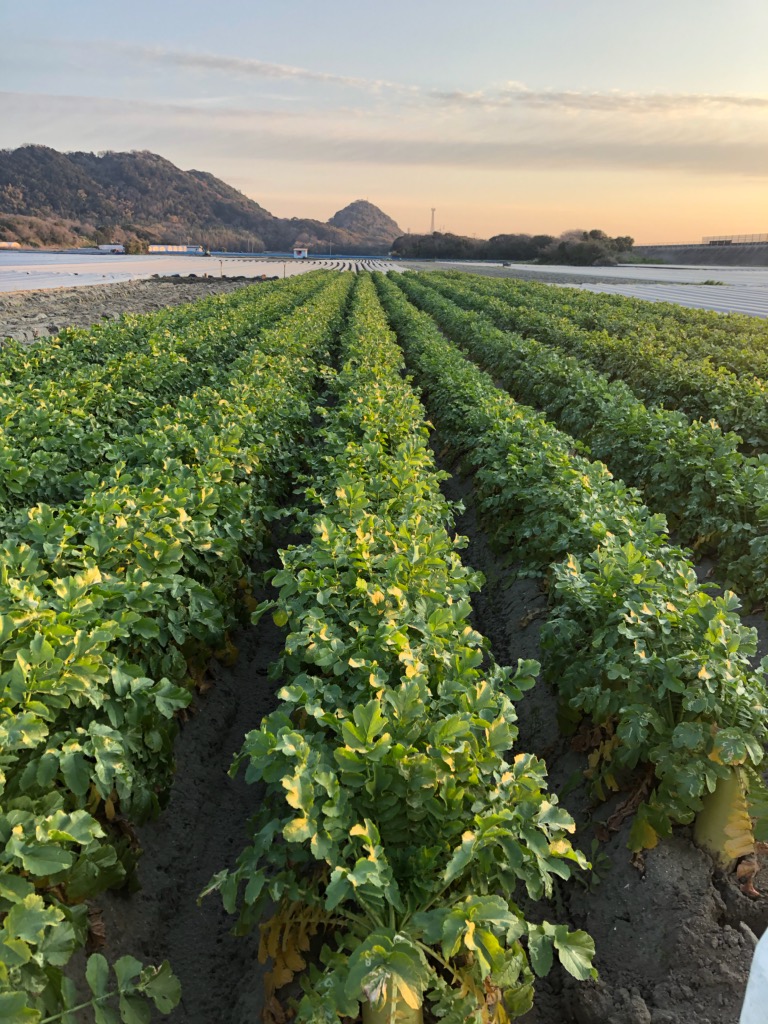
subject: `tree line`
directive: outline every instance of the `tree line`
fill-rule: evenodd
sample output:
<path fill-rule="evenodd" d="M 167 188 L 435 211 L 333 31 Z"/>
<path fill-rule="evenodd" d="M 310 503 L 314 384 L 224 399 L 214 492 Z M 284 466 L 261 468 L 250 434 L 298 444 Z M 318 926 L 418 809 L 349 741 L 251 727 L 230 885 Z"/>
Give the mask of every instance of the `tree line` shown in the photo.
<path fill-rule="evenodd" d="M 493 260 L 578 265 L 609 265 L 616 262 L 631 251 L 635 240 L 629 236 L 611 237 L 600 229 L 567 231 L 557 237 L 545 234 L 498 234 L 486 240 L 449 233 L 409 234 L 399 236 L 392 245 L 392 255 L 411 259 L 456 259 Z"/>

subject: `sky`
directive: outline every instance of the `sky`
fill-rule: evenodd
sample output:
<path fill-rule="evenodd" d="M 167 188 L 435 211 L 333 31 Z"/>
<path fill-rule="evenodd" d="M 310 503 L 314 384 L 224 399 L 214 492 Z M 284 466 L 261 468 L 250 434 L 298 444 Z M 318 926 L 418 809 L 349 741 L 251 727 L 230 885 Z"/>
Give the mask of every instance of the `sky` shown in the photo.
<path fill-rule="evenodd" d="M 696 241 L 707 235 L 768 232 L 768 3 L 764 0 L 467 0 L 270 0 L 40 0 L 23 4 L 0 0 L 0 149 L 36 142 L 61 150 L 153 150 L 185 169 L 209 170 L 276 215 L 326 219 L 355 198 L 369 199 L 411 232 L 428 232 L 434 206 L 436 229 L 481 237 L 512 232 L 557 234 L 575 228 L 597 228 L 645 243 Z"/>

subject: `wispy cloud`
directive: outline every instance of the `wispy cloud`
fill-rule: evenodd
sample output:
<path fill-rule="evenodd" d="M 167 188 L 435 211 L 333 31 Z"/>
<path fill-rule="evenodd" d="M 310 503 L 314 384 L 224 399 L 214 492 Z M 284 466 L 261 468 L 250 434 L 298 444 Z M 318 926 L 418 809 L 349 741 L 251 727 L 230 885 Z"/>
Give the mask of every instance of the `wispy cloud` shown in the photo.
<path fill-rule="evenodd" d="M 119 43 L 112 46 L 152 64 L 182 68 L 192 71 L 212 71 L 243 77 L 311 82 L 343 87 L 366 93 L 409 97 L 412 104 L 437 104 L 453 109 L 482 108 L 487 110 L 510 109 L 529 109 L 637 114 L 696 111 L 714 111 L 719 109 L 768 110 L 768 95 L 753 95 L 710 93 L 657 93 L 532 89 L 520 82 L 509 82 L 498 88 L 469 91 L 429 88 L 383 79 L 369 79 L 249 58 L 241 58 L 226 55 Z"/>
<path fill-rule="evenodd" d="M 518 107 L 621 113 L 646 113 L 697 110 L 710 110 L 726 107 L 768 109 L 768 96 L 689 93 L 636 93 L 616 91 L 595 92 L 544 90 L 533 90 L 520 83 L 509 83 L 499 90 L 481 90 L 473 92 L 430 90 L 426 94 L 432 99 L 449 106 L 464 107 L 480 107 L 488 109 Z"/>
<path fill-rule="evenodd" d="M 385 80 L 368 79 L 315 70 L 250 58 L 241 58 L 217 54 L 124 44 L 116 44 L 118 48 L 151 63 L 183 68 L 194 71 L 215 71 L 240 76 L 284 80 L 295 80 L 336 85 L 368 92 L 380 92 L 384 90 L 413 91 L 411 87 Z"/>

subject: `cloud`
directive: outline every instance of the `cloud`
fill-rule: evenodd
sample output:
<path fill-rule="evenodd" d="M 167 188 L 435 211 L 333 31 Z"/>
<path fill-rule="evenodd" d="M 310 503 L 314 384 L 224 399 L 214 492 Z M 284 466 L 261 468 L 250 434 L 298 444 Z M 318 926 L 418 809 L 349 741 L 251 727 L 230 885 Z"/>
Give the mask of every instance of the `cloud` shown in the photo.
<path fill-rule="evenodd" d="M 634 93 L 616 91 L 596 92 L 533 90 L 520 83 L 510 83 L 498 90 L 468 92 L 431 90 L 426 93 L 431 99 L 448 106 L 493 109 L 510 107 L 640 114 L 697 110 L 711 110 L 734 107 L 746 109 L 768 110 L 768 96 L 758 96 L 718 94 Z"/>
<path fill-rule="evenodd" d="M 65 149 L 81 146 L 103 149 L 150 148 L 178 161 L 205 150 L 228 160 L 304 161 L 307 166 L 338 164 L 439 168 L 513 173 L 520 170 L 654 171 L 764 178 L 768 175 L 768 138 L 763 135 L 747 138 L 722 136 L 717 133 L 662 134 L 657 130 L 646 136 L 640 131 L 617 137 L 612 131 L 557 133 L 527 139 L 519 133 L 502 138 L 496 132 L 477 139 L 453 132 L 428 135 L 397 118 L 374 134 L 364 118 L 287 116 L 282 112 L 200 108 L 192 106 L 71 96 L 51 96 L 0 92 L 8 137 L 17 145 L 34 139 Z"/>
<path fill-rule="evenodd" d="M 124 44 L 111 44 L 149 63 L 198 71 L 215 71 L 240 76 L 321 83 L 376 94 L 410 97 L 411 104 L 436 104 L 455 109 L 479 108 L 494 110 L 515 108 L 560 111 L 584 111 L 635 114 L 684 112 L 693 110 L 710 111 L 737 108 L 744 110 L 768 110 L 768 96 L 733 94 L 683 93 L 641 93 L 617 91 L 537 90 L 518 82 L 509 82 L 500 88 L 470 91 L 427 88 L 383 79 L 368 79 L 247 58 L 217 54 Z"/>
<path fill-rule="evenodd" d="M 133 44 L 114 44 L 120 49 L 148 62 L 168 66 L 179 67 L 194 71 L 214 71 L 241 76 L 282 80 L 294 80 L 325 83 L 375 93 L 383 90 L 412 91 L 411 87 L 384 80 L 367 79 L 314 70 L 249 58 L 239 58 L 225 55 L 151 47 L 138 46 Z"/>

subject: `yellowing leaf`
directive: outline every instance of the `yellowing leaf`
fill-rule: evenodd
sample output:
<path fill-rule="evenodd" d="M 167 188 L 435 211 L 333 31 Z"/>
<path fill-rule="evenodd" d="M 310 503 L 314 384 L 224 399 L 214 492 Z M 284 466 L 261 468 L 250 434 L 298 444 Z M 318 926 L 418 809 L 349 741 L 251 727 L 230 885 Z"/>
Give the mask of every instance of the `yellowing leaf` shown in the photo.
<path fill-rule="evenodd" d="M 571 843 L 565 839 L 560 839 L 554 841 L 549 844 L 549 849 L 552 854 L 557 855 L 567 855 L 572 849 Z"/>
<path fill-rule="evenodd" d="M 656 847 L 659 840 L 659 836 L 655 829 L 644 819 L 639 816 L 635 818 L 630 834 L 628 845 L 633 852 L 639 852 L 644 849 L 652 849 Z"/>
<path fill-rule="evenodd" d="M 283 835 L 286 840 L 290 842 L 300 842 L 310 838 L 311 833 L 309 828 L 310 822 L 307 817 L 301 817 L 292 820 L 285 825 L 283 829 Z"/>
<path fill-rule="evenodd" d="M 406 1003 L 411 1009 L 416 1010 L 420 1008 L 421 1004 L 421 1000 L 419 995 L 416 990 L 409 985 L 402 977 L 398 976 L 395 978 L 398 990 Z"/>

